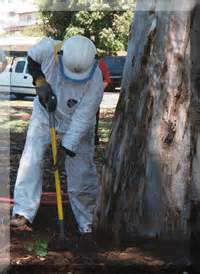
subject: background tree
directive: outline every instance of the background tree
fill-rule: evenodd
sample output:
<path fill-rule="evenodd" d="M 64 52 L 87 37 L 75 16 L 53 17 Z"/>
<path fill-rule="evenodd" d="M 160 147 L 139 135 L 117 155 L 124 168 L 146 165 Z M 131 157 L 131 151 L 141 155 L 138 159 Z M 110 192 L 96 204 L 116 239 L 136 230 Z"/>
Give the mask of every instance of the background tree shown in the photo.
<path fill-rule="evenodd" d="M 59 11 L 53 10 L 49 11 L 48 6 L 50 5 L 49 0 L 43 1 L 38 0 L 38 4 L 40 8 L 42 21 L 43 21 L 45 34 L 54 38 L 62 40 L 76 34 L 81 34 L 94 39 L 97 47 L 100 53 L 115 54 L 118 50 L 127 50 L 128 36 L 131 19 L 133 15 L 133 11 L 117 11 L 93 10 L 71 11 Z"/>
<path fill-rule="evenodd" d="M 123 12 L 123 11 L 118 12 L 116 11 L 109 12 L 101 11 L 80 11 L 75 13 L 69 26 L 66 30 L 65 38 L 70 37 L 71 33 L 76 34 L 83 34 L 88 37 L 92 37 L 95 41 L 96 45 L 100 52 L 110 54 L 114 54 L 120 50 L 126 50 L 128 41 L 128 36 L 131 19 L 134 13 L 130 11 Z M 74 32 L 74 28 L 76 28 L 77 33 Z"/>
<path fill-rule="evenodd" d="M 68 11 L 62 12 L 64 11 L 47 11 L 45 10 L 40 12 L 41 17 L 43 24 L 43 30 L 45 35 L 51 37 L 55 39 L 62 40 L 64 37 L 66 29 L 66 25 L 67 27 L 71 22 L 74 12 Z"/>
<path fill-rule="evenodd" d="M 194 85 L 200 63 L 199 53 L 193 56 L 192 62 L 190 49 L 192 33 L 196 31 L 196 37 L 199 26 L 194 29 L 194 23 L 197 17 L 192 9 L 193 1 L 169 1 L 166 10 L 162 10 L 162 1 L 138 1 L 137 8 L 131 30 L 128 47 L 128 53 L 123 76 L 122 88 L 114 119 L 110 141 L 106 151 L 106 157 L 101 179 L 102 183 L 102 189 L 95 221 L 97 230 L 113 234 L 116 242 L 130 239 L 135 236 L 157 237 L 167 239 L 189 239 L 190 225 L 189 223 L 191 200 L 200 200 L 199 159 L 200 155 L 199 136 L 199 115 L 200 111 L 198 90 Z M 193 77 L 191 82 L 191 63 L 193 71 Z M 198 44 L 196 52 L 199 52 L 200 42 Z"/>

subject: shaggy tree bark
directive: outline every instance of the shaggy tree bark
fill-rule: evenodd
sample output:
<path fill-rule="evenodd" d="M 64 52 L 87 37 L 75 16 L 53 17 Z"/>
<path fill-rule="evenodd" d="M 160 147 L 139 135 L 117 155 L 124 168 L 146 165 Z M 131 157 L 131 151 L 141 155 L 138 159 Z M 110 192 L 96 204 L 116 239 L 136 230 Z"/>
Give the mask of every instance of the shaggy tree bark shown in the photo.
<path fill-rule="evenodd" d="M 122 88 L 114 119 L 110 140 L 107 150 L 106 159 L 102 174 L 102 189 L 95 221 L 96 229 L 112 233 L 116 241 L 124 240 L 124 236 L 129 239 L 134 236 L 158 237 L 164 239 L 188 239 L 190 231 L 189 219 L 192 194 L 196 194 L 197 201 L 200 196 L 200 183 L 199 168 L 200 146 L 198 119 L 194 118 L 198 112 L 197 97 L 191 81 L 191 54 L 190 50 L 192 19 L 194 19 L 194 2 L 190 1 L 190 5 L 185 8 L 189 1 L 168 1 L 167 10 L 160 10 L 160 1 L 138 0 L 137 8 L 130 33 L 127 59 L 123 76 Z M 173 9 L 174 2 L 181 4 Z M 146 10 L 139 3 L 148 5 Z"/>

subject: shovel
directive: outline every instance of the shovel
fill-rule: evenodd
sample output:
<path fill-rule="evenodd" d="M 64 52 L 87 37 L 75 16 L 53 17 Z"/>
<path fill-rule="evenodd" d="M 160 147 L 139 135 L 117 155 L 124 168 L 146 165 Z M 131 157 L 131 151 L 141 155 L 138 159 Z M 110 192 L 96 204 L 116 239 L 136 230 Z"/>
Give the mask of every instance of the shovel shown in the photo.
<path fill-rule="evenodd" d="M 58 238 L 54 240 L 49 243 L 48 248 L 52 250 L 66 250 L 72 247 L 72 243 L 68 240 L 65 237 L 64 220 L 64 216 L 62 200 L 61 187 L 60 178 L 58 168 L 54 173 L 55 185 L 56 191 L 57 211 L 58 215 L 59 233 Z M 53 164 L 55 165 L 57 161 L 57 148 L 56 139 L 55 122 L 54 109 L 52 112 L 52 108 L 48 108 L 49 116 L 49 126 L 50 132 L 51 146 L 52 150 Z M 50 100 L 56 100 L 56 96 L 52 95 Z"/>

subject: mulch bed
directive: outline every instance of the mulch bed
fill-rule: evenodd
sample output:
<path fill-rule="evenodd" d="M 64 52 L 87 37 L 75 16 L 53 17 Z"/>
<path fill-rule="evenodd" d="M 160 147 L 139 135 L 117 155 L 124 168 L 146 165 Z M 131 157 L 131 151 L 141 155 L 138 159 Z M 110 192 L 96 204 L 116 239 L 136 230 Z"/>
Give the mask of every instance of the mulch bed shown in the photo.
<path fill-rule="evenodd" d="M 66 238 L 71 240 L 76 244 L 76 248 L 71 248 L 62 252 L 50 251 L 44 256 L 37 256 L 34 251 L 27 250 L 27 246 L 34 245 L 36 241 L 41 240 L 49 241 L 55 239 L 57 227 L 56 224 L 57 216 L 56 205 L 52 203 L 48 204 L 42 203 L 33 225 L 33 231 L 26 230 L 22 231 L 11 230 L 10 238 L 10 242 L 5 242 L 0 252 L 0 265 L 7 261 L 2 252 L 10 248 L 10 265 L 7 269 L 7 273 L 53 273 L 86 274 L 94 273 L 105 274 L 119 274 L 134 273 L 138 274 L 153 273 L 182 273 L 189 265 L 189 250 L 187 244 L 171 243 L 136 239 L 129 246 L 117 247 L 108 242 L 105 246 L 105 240 L 104 245 L 96 239 L 94 239 L 95 244 L 95 248 L 90 250 L 79 249 L 79 237 L 76 224 L 66 197 L 66 203 L 64 204 L 66 225 Z M 24 145 L 26 133 L 11 133 L 10 140 L 10 162 L 11 166 L 10 175 L 10 190 L 12 197 L 19 162 Z M 50 150 L 45 153 L 44 178 L 43 192 L 54 192 L 54 182 L 53 173 L 51 169 Z M 104 156 L 106 147 L 106 143 L 101 142 L 96 149 L 95 160 L 99 173 L 104 160 Z M 66 194 L 66 175 L 64 169 L 61 172 L 61 179 L 62 189 Z M 0 235 L 3 230 L 5 235 L 8 235 L 9 231 L 5 232 L 8 227 L 8 223 L 5 219 L 5 223 L 1 224 L 0 229 Z M 7 211 L 11 209 L 11 205 L 6 202 L 0 211 Z M 20 117 L 16 114 L 16 118 Z"/>

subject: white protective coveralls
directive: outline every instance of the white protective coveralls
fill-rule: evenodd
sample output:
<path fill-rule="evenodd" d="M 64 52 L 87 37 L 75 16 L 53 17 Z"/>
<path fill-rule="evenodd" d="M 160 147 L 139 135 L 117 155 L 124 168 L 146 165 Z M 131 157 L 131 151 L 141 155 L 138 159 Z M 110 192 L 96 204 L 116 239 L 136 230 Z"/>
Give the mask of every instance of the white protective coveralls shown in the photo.
<path fill-rule="evenodd" d="M 66 148 L 76 153 L 76 156 L 72 158 L 67 155 L 65 165 L 67 176 L 69 200 L 81 233 L 91 232 L 92 219 L 98 191 L 97 173 L 93 158 L 94 154 L 94 129 L 96 113 L 102 99 L 103 93 L 103 86 L 102 75 L 98 66 L 92 78 L 92 79 L 83 84 L 74 83 L 63 79 L 54 55 L 54 47 L 57 42 L 49 38 L 44 38 L 37 44 L 31 48 L 28 54 L 33 60 L 39 63 L 47 81 L 51 86 L 57 97 L 57 107 L 55 112 L 56 128 L 62 139 L 62 145 Z M 14 196 L 15 204 L 13 210 L 13 215 L 18 214 L 23 216 L 31 222 L 32 222 L 39 206 L 42 190 L 42 168 L 43 156 L 46 149 L 50 142 L 49 125 L 49 120 L 47 111 L 40 103 L 38 97 L 35 97 L 33 111 L 27 135 L 25 147 L 21 158 L 15 187 Z"/>

